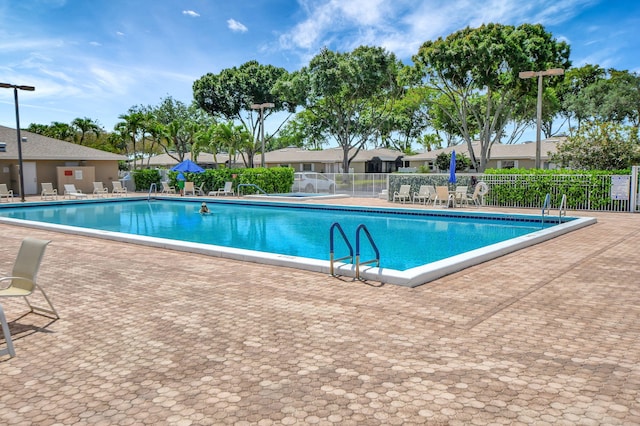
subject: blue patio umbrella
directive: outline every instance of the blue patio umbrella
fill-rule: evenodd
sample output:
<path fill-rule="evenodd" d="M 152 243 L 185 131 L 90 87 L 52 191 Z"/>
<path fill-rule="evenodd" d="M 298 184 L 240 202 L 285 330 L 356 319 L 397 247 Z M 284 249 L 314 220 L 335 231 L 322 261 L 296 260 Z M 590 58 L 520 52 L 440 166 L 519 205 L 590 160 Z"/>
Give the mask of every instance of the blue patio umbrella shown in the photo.
<path fill-rule="evenodd" d="M 456 183 L 457 180 L 455 171 L 456 169 L 456 154 L 454 149 L 451 154 L 450 163 L 450 170 L 448 182 L 451 183 Z"/>
<path fill-rule="evenodd" d="M 196 173 L 200 173 L 204 172 L 204 169 L 199 166 L 191 160 L 187 159 L 178 164 L 172 168 L 171 169 L 172 171 L 187 172 Z"/>

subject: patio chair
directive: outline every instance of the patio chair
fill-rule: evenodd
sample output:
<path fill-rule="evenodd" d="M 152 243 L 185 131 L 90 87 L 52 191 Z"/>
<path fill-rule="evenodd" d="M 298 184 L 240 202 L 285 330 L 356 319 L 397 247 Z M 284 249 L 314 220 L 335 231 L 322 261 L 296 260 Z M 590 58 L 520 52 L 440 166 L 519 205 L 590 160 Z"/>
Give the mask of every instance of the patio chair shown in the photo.
<path fill-rule="evenodd" d="M 93 195 L 96 197 L 100 197 L 107 196 L 108 194 L 108 188 L 104 187 L 102 182 L 93 182 L 93 188 L 94 186 Z"/>
<path fill-rule="evenodd" d="M 41 183 L 42 188 L 41 197 L 42 200 L 50 199 L 53 200 L 53 199 L 57 200 L 57 189 L 54 189 L 52 183 Z"/>
<path fill-rule="evenodd" d="M 15 357 L 15 351 L 7 321 L 3 310 L 0 304 L 0 322 L 2 329 L 3 334 L 7 347 L 6 349 L 0 350 L 0 355 L 4 355 L 7 354 L 11 357 Z"/>
<path fill-rule="evenodd" d="M 86 198 L 87 194 L 82 193 L 82 191 L 77 189 L 74 184 L 64 184 L 64 198 L 69 198 L 73 197 L 76 199 L 82 198 Z"/>
<path fill-rule="evenodd" d="M 428 202 L 432 201 L 435 196 L 435 188 L 432 188 L 432 185 L 421 185 L 418 192 L 414 192 L 413 199 L 414 203 L 422 201 L 423 204 L 427 204 Z"/>
<path fill-rule="evenodd" d="M 168 182 L 163 181 L 162 183 L 162 187 L 161 194 L 176 194 L 176 190 L 175 187 L 171 186 L 170 186 Z"/>
<path fill-rule="evenodd" d="M 205 187 L 203 183 L 202 185 L 198 186 L 194 186 L 196 193 L 196 195 L 203 196 L 206 194 L 205 189 Z"/>
<path fill-rule="evenodd" d="M 454 198 L 457 205 L 462 206 L 462 202 L 466 202 L 468 207 L 468 198 L 467 194 L 468 190 L 468 186 L 463 186 L 461 185 L 456 187 L 454 195 Z"/>
<path fill-rule="evenodd" d="M 113 189 L 112 194 L 114 195 L 123 196 L 127 194 L 127 188 L 123 186 L 121 182 L 119 181 L 113 181 L 112 184 L 113 185 Z"/>
<path fill-rule="evenodd" d="M 2 200 L 2 198 L 7 198 L 8 203 L 10 198 L 12 203 L 13 199 L 13 190 L 9 190 L 6 184 L 0 184 L 0 203 Z"/>
<path fill-rule="evenodd" d="M 448 186 L 436 186 L 436 197 L 434 200 L 434 206 L 438 205 L 446 207 L 455 206 L 455 197 L 453 193 L 449 193 Z"/>
<path fill-rule="evenodd" d="M 411 185 L 401 185 L 399 191 L 395 191 L 393 195 L 393 201 L 395 202 L 396 200 L 404 202 L 407 200 L 411 201 L 411 196 L 410 191 Z"/>
<path fill-rule="evenodd" d="M 27 237 L 23 240 L 13 267 L 11 276 L 0 278 L 0 284 L 4 281 L 9 281 L 9 285 L 0 289 L 0 297 L 23 297 L 32 312 L 42 315 L 47 314 L 55 316 L 56 319 L 60 317 L 42 287 L 37 284 L 36 278 L 45 249 L 50 241 Z M 37 289 L 39 289 L 50 308 L 44 308 L 35 306 L 29 302 L 28 297 Z"/>
<path fill-rule="evenodd" d="M 183 195 L 187 196 L 187 193 L 190 193 L 195 196 L 196 194 L 195 189 L 194 182 L 192 182 L 186 181 L 185 184 L 183 191 Z"/>
<path fill-rule="evenodd" d="M 210 196 L 215 196 L 231 194 L 231 195 L 235 195 L 235 192 L 232 187 L 233 182 L 229 181 L 225 182 L 225 186 L 215 191 L 211 191 L 207 194 Z"/>

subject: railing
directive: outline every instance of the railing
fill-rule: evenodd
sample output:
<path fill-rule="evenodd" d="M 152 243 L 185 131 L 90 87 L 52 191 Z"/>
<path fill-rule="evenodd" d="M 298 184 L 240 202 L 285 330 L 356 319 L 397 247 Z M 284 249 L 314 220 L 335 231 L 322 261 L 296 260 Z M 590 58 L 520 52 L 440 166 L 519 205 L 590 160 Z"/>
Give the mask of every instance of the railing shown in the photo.
<path fill-rule="evenodd" d="M 350 263 L 354 262 L 353 261 L 354 253 L 353 248 L 350 243 L 340 224 L 336 222 L 331 225 L 329 233 L 330 233 L 330 274 L 335 277 L 334 270 L 334 262 L 339 262 L 350 258 Z M 334 230 L 336 229 L 339 231 L 343 240 L 347 246 L 350 252 L 349 256 L 345 256 L 334 260 Z"/>
<path fill-rule="evenodd" d="M 379 266 L 380 262 L 380 254 L 378 249 L 372 237 L 365 225 L 361 223 L 358 227 L 356 231 L 356 279 L 360 280 L 360 266 L 373 263 L 376 263 L 376 266 Z M 371 246 L 375 253 L 376 257 L 373 259 L 365 261 L 360 261 L 360 231 L 364 231 L 364 232 L 368 239 Z"/>
<path fill-rule="evenodd" d="M 151 183 L 149 190 L 148 197 L 148 201 L 150 201 L 151 197 L 151 193 L 153 189 L 154 194 L 157 193 L 157 187 L 156 183 Z"/>
<path fill-rule="evenodd" d="M 241 194 L 241 193 L 240 189 L 243 187 L 252 187 L 256 189 L 258 191 L 266 195 L 268 195 L 266 191 L 265 191 L 257 185 L 255 184 L 239 184 L 237 187 L 237 192 L 239 197 Z"/>

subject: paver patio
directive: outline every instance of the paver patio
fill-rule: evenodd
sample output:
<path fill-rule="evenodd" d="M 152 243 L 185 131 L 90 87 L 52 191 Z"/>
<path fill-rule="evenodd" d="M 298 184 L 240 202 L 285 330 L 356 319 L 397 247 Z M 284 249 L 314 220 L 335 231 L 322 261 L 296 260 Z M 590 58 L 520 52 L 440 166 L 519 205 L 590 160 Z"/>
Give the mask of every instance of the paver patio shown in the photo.
<path fill-rule="evenodd" d="M 0 275 L 8 275 L 22 238 L 30 236 L 51 240 L 38 277 L 62 317 L 55 321 L 28 312 L 22 300 L 0 300 L 10 323 L 17 354 L 16 358 L 0 357 L 0 424 L 204 425 L 209 424 L 454 424 L 640 424 L 640 300 L 638 248 L 640 221 L 638 214 L 568 213 L 598 217 L 597 224 L 412 289 L 397 286 L 338 279 L 321 274 L 0 224 Z M 391 205 L 383 200 L 343 199 L 324 202 Z"/>

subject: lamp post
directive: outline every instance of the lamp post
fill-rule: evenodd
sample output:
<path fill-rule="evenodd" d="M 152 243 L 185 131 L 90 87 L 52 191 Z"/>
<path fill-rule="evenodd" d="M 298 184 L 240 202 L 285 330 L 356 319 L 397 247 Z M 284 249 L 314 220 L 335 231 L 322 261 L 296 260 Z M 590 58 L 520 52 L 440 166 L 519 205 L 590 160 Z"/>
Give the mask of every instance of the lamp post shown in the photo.
<path fill-rule="evenodd" d="M 541 165 L 541 129 L 542 107 L 542 102 L 543 84 L 542 82 L 543 76 L 556 76 L 564 74 L 564 69 L 560 68 L 555 68 L 542 71 L 524 71 L 519 73 L 519 77 L 522 79 L 527 79 L 535 77 L 538 77 L 537 109 L 536 130 L 536 149 L 535 168 L 539 169 Z"/>
<path fill-rule="evenodd" d="M 261 104 L 252 104 L 250 109 L 259 110 L 260 112 L 260 116 L 261 138 L 261 167 L 265 168 L 265 157 L 264 134 L 264 108 L 272 108 L 275 106 L 274 103 L 263 103 Z"/>
<path fill-rule="evenodd" d="M 32 86 L 19 85 L 15 85 L 6 83 L 0 83 L 0 88 L 14 88 L 14 93 L 16 120 L 17 144 L 18 151 L 19 169 L 19 184 L 21 197 L 21 201 L 25 202 L 24 178 L 23 173 L 23 167 L 22 150 L 20 128 L 19 113 L 18 94 L 18 90 L 33 91 L 36 89 Z"/>

